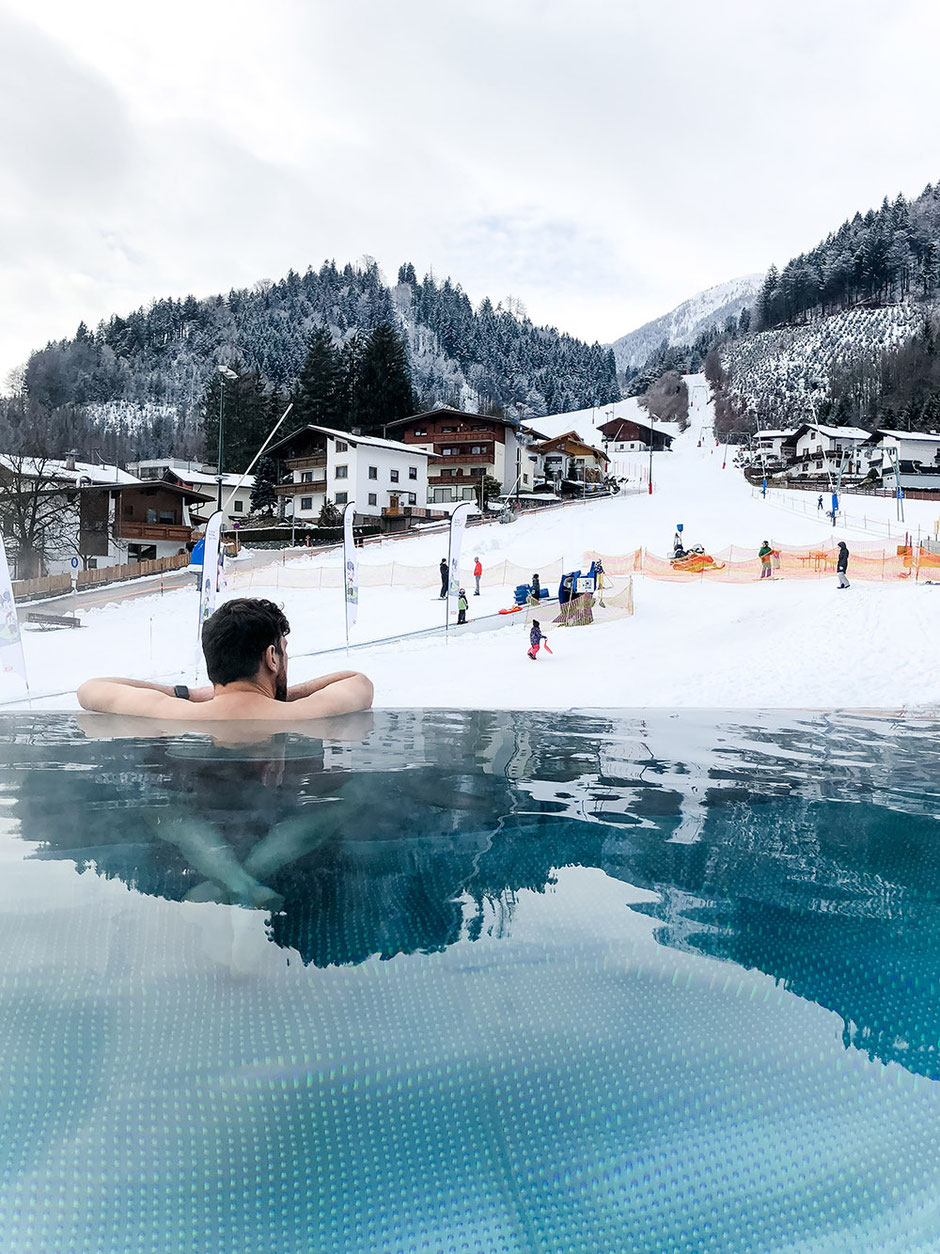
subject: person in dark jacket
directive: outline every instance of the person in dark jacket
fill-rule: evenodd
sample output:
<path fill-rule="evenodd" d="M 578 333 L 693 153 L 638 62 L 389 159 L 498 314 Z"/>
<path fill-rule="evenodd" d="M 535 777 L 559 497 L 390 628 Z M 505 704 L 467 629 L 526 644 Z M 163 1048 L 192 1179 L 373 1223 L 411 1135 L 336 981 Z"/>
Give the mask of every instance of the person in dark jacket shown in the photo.
<path fill-rule="evenodd" d="M 772 578 L 772 567 L 771 563 L 773 554 L 773 550 L 765 538 L 758 554 L 761 562 L 761 566 L 760 579 Z"/>
<path fill-rule="evenodd" d="M 533 620 L 530 632 L 530 647 L 527 654 L 531 660 L 537 660 L 537 655 L 542 641 L 547 640 L 547 637 L 541 632 L 539 620 Z"/>
<path fill-rule="evenodd" d="M 459 588 L 457 605 L 458 611 L 457 623 L 462 624 L 466 622 L 466 615 L 468 608 L 468 601 L 466 592 L 464 588 Z"/>
<path fill-rule="evenodd" d="M 841 540 L 838 545 L 839 550 L 836 567 L 838 583 L 837 586 L 839 589 L 851 587 L 850 583 L 847 578 L 847 570 L 849 555 L 849 551 L 845 542 Z"/>
<path fill-rule="evenodd" d="M 530 603 L 536 604 L 540 603 L 541 595 L 540 581 L 538 573 L 534 573 L 532 577 L 531 590 L 529 597 Z"/>
<path fill-rule="evenodd" d="M 440 562 L 441 590 L 440 595 L 440 599 L 445 599 L 448 593 L 449 581 L 448 561 L 443 557 Z"/>

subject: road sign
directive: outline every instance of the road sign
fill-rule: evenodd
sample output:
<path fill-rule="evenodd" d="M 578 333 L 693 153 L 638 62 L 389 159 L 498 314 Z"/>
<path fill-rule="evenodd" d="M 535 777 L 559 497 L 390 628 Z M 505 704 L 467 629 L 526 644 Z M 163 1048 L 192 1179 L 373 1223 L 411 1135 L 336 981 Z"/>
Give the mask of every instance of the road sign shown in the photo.
<path fill-rule="evenodd" d="M 70 564 L 73 570 L 77 570 L 79 566 L 79 559 L 76 557 L 72 557 L 70 560 Z"/>

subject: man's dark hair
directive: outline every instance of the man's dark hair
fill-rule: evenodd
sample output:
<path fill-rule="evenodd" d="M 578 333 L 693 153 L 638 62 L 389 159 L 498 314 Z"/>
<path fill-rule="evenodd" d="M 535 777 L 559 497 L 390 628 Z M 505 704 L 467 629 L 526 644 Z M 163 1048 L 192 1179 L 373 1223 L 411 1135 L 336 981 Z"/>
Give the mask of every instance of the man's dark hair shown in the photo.
<path fill-rule="evenodd" d="M 203 626 L 202 643 L 209 679 L 213 684 L 224 685 L 240 680 L 252 679 L 257 675 L 265 650 L 272 644 L 280 650 L 280 640 L 290 632 L 289 622 L 281 609 L 271 601 L 254 598 L 238 598 L 225 603 L 210 616 Z"/>

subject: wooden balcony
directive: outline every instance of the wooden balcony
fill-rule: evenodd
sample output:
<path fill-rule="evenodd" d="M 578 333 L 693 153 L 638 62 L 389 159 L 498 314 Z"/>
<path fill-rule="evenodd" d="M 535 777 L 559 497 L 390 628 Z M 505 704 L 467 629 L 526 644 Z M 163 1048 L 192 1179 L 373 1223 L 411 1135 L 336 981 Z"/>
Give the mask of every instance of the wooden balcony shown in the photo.
<path fill-rule="evenodd" d="M 479 475 L 473 475 L 467 471 L 458 470 L 457 475 L 435 476 L 428 475 L 428 486 L 443 487 L 454 485 L 479 485 L 485 476 Z"/>
<path fill-rule="evenodd" d="M 306 470 L 325 467 L 327 463 L 325 452 L 323 455 L 318 455 L 306 457 L 289 459 L 285 462 L 286 466 L 291 470 Z"/>
<path fill-rule="evenodd" d="M 191 527 L 182 525 L 135 522 L 131 520 L 122 519 L 117 522 L 115 530 L 116 538 L 135 541 L 161 541 L 184 544 L 191 539 Z"/>
<path fill-rule="evenodd" d="M 291 498 L 301 495 L 311 495 L 326 492 L 326 479 L 321 479 L 310 482 L 293 483 L 278 485 L 276 489 L 276 495 Z"/>
<path fill-rule="evenodd" d="M 493 452 L 485 453 L 479 453 L 459 452 L 461 453 L 440 454 L 433 464 L 437 467 L 442 465 L 447 466 L 459 464 L 464 465 L 495 465 L 495 457 Z"/>

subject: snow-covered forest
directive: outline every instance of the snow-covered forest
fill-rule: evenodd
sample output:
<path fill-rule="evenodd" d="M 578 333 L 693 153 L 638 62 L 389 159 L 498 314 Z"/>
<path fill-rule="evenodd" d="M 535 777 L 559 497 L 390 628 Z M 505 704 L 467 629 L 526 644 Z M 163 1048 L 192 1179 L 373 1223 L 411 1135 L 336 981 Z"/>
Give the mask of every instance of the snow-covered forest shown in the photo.
<path fill-rule="evenodd" d="M 337 347 L 388 325 L 405 339 L 418 407 L 446 404 L 477 411 L 495 407 L 518 419 L 619 400 L 614 359 L 609 349 L 587 344 L 553 328 L 534 326 L 522 311 L 495 306 L 486 298 L 475 309 L 459 285 L 430 275 L 419 281 L 411 264 L 401 266 L 395 284 L 387 284 L 375 262 L 339 267 L 330 260 L 317 269 L 208 298 L 160 299 L 125 316 L 115 315 L 92 330 L 82 323 L 72 339 L 52 343 L 32 354 L 23 374 L 23 391 L 30 403 L 51 412 L 80 409 L 98 426 L 110 424 L 128 432 L 143 426 L 137 437 L 160 452 L 199 433 L 204 399 L 217 363 L 236 360 L 260 377 L 264 388 L 289 393 L 305 361 L 311 335 L 318 327 L 328 330 Z"/>

